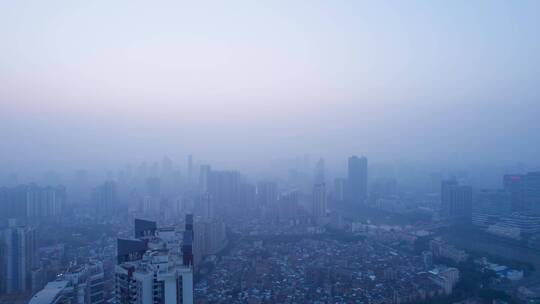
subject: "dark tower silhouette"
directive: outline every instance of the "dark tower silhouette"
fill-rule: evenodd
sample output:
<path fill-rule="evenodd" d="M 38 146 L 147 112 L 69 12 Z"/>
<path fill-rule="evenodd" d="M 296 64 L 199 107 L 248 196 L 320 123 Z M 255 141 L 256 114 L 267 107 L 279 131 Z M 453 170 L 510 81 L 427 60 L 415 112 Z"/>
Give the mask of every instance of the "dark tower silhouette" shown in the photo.
<path fill-rule="evenodd" d="M 187 214 L 186 219 L 184 235 L 182 247 L 183 263 L 186 266 L 193 266 L 193 241 L 194 237 L 193 224 L 193 214 Z"/>

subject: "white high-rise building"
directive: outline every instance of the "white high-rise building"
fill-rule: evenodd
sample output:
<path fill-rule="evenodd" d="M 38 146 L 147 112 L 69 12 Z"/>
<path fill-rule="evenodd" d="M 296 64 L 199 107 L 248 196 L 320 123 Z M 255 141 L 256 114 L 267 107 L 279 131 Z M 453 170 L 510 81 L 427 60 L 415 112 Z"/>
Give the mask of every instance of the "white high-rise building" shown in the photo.
<path fill-rule="evenodd" d="M 40 291 L 33 296 L 27 304 L 72 304 L 72 292 L 69 281 L 51 281 Z"/>
<path fill-rule="evenodd" d="M 66 273 L 61 276 L 61 280 L 66 280 L 70 282 L 69 286 L 66 290 L 71 290 L 71 304 L 105 304 L 104 291 L 104 274 L 102 261 L 89 261 L 88 263 L 75 265 L 71 265 Z"/>
<path fill-rule="evenodd" d="M 74 304 L 102 304 L 106 303 L 104 296 L 104 275 L 102 262 L 98 261 L 89 261 L 88 263 L 78 264 L 71 264 L 65 273 L 60 274 L 55 281 L 51 281 L 41 290 L 34 295 L 30 303 L 33 304 L 61 304 L 65 303 Z"/>
<path fill-rule="evenodd" d="M 140 221 L 143 230 L 151 233 L 146 233 L 138 240 L 119 242 L 119 259 L 120 263 L 116 266 L 115 271 L 116 288 L 115 293 L 115 304 L 153 304 L 157 303 L 170 304 L 193 304 L 193 219 L 192 215 L 187 215 L 182 239 L 176 229 L 155 229 L 155 223 Z M 136 231 L 140 230 L 136 226 Z"/>
<path fill-rule="evenodd" d="M 189 304 L 193 303 L 193 274 L 192 267 L 185 266 L 172 258 L 167 251 L 163 242 L 155 241 L 149 244 L 151 248 L 146 252 L 141 260 L 126 262 L 116 266 L 116 303 L 125 304 L 152 304 L 156 303 L 175 304 Z"/>

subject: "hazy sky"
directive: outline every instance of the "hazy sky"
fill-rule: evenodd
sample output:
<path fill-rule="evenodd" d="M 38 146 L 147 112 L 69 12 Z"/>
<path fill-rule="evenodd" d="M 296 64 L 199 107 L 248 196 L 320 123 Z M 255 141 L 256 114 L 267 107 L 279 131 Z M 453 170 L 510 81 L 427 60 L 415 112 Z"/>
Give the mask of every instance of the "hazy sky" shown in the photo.
<path fill-rule="evenodd" d="M 233 164 L 256 164 L 271 158 L 307 152 L 330 159 L 342 159 L 351 154 L 364 154 L 376 160 L 407 159 L 441 161 L 521 161 L 538 163 L 540 148 L 540 1 L 164 1 L 0 1 L 0 168 L 90 167 L 97 164 L 111 165 L 128 161 L 194 153 L 197 159 L 219 160 Z"/>

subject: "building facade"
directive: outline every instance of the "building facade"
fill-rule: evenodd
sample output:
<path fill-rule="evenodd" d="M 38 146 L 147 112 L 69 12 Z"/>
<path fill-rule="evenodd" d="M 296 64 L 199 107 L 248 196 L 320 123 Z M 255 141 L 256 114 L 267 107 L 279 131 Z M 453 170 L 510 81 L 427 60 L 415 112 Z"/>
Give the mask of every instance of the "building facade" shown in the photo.
<path fill-rule="evenodd" d="M 368 193 L 368 167 L 367 169 L 368 162 L 366 157 L 351 156 L 348 160 L 348 179 L 347 177 L 348 185 L 347 183 L 348 200 L 353 203 L 362 204 L 366 201 Z"/>

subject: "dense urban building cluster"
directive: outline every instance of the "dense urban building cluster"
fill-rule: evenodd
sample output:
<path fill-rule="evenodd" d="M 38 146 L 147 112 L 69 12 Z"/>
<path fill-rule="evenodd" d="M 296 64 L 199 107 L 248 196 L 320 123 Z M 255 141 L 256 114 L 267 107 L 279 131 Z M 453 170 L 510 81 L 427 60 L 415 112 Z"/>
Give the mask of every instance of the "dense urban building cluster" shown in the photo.
<path fill-rule="evenodd" d="M 421 256 L 400 252 L 372 238 L 361 241 L 340 241 L 329 239 L 306 239 L 284 242 L 278 239 L 270 241 L 243 241 L 227 255 L 222 257 L 222 261 L 211 275 L 203 279 L 196 287 L 197 303 L 391 303 L 410 303 L 450 294 L 459 277 L 459 271 L 453 268 L 425 263 Z"/>
<path fill-rule="evenodd" d="M 14 177 L 0 189 L 0 303 L 58 304 L 283 303 L 412 303 L 424 301 L 483 301 L 477 297 L 488 292 L 495 292 L 494 300 L 530 303 L 540 299 L 540 260 L 531 258 L 540 252 L 540 176 L 538 172 L 500 175 L 499 187 L 479 186 L 464 172 L 423 172 L 421 181 L 411 182 L 414 172 L 399 173 L 376 164 L 370 166 L 366 157 L 351 156 L 340 174 L 330 174 L 322 157 L 312 165 L 307 155 L 273 168 L 279 172 L 254 178 L 235 170 L 218 170 L 189 156 L 184 169 L 166 157 L 159 163 L 143 163 L 136 167 L 127 166 L 104 177 L 93 177 L 86 171 L 78 171 L 63 183 L 57 175 L 21 186 Z"/>

